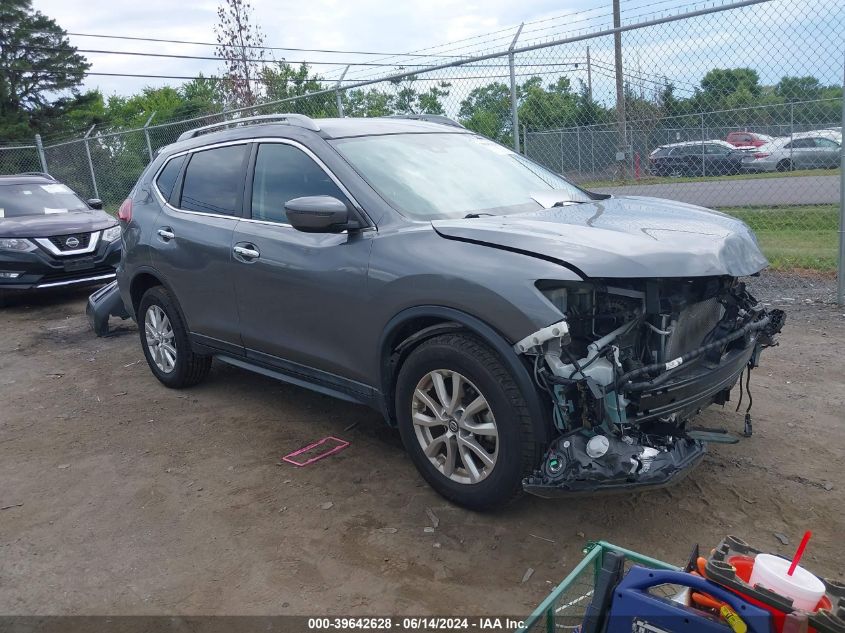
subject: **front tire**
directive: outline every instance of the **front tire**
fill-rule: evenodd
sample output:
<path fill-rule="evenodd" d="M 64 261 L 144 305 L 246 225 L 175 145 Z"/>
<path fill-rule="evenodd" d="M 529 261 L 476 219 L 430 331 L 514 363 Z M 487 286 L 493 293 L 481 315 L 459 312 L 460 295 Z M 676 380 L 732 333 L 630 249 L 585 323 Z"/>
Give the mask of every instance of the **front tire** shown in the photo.
<path fill-rule="evenodd" d="M 467 334 L 450 334 L 436 337 L 424 342 L 411 353 L 401 367 L 396 384 L 396 415 L 403 442 L 412 460 L 426 481 L 442 496 L 469 509 L 486 510 L 500 507 L 521 494 L 522 480 L 533 468 L 539 452 L 526 402 L 510 374 L 496 354 L 478 338 Z"/>
<path fill-rule="evenodd" d="M 155 286 L 146 291 L 141 300 L 137 317 L 142 348 L 150 369 L 160 382 L 169 388 L 180 388 L 194 385 L 205 379 L 210 370 L 212 360 L 210 356 L 195 354 L 191 348 L 187 330 L 174 301 L 166 289 L 161 286 Z"/>
<path fill-rule="evenodd" d="M 777 172 L 787 172 L 793 170 L 793 166 L 791 160 L 785 159 L 777 163 L 776 168 Z"/>

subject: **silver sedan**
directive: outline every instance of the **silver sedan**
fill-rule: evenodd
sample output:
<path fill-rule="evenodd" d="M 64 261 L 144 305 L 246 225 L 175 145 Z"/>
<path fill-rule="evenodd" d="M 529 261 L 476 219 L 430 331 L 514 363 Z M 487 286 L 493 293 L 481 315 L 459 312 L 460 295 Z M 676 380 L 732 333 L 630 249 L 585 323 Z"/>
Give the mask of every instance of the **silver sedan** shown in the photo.
<path fill-rule="evenodd" d="M 777 138 L 751 152 L 743 158 L 742 166 L 745 171 L 778 171 L 783 172 L 802 169 L 836 168 L 840 163 L 842 136 L 831 132 L 812 132 L 788 137 Z"/>

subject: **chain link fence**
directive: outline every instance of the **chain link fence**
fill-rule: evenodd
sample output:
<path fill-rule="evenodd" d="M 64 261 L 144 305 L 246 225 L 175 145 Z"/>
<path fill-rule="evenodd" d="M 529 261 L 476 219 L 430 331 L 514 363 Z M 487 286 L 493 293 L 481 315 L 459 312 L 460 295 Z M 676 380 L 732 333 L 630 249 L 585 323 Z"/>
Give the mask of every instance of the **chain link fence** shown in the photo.
<path fill-rule="evenodd" d="M 293 112 L 315 117 L 441 114 L 518 151 L 590 189 L 617 195 L 655 196 L 717 209 L 745 220 L 754 230 L 772 266 L 752 283 L 761 299 L 779 303 L 830 301 L 836 299 L 842 181 L 843 67 L 845 60 L 845 7 L 840 0 L 745 0 L 728 5 L 676 7 L 674 13 L 648 15 L 616 29 L 557 37 L 538 27 L 504 33 L 497 49 L 418 69 L 414 57 L 381 76 L 366 75 L 367 70 L 338 70 L 338 78 L 319 80 L 321 89 L 267 102 L 254 107 L 175 121 L 149 121 L 142 129 L 91 132 L 85 137 L 44 146 L 45 165 L 40 165 L 36 147 L 0 148 L 0 169 L 4 172 L 47 170 L 86 196 L 102 198 L 109 209 L 117 208 L 155 152 L 188 129 L 254 114 Z"/>

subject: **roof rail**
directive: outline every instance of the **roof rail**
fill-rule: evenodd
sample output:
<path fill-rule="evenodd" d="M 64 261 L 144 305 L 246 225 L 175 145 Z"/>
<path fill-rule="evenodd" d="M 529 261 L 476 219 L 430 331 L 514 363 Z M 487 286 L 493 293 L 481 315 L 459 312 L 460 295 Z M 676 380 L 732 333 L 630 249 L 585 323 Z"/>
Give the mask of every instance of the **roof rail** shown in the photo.
<path fill-rule="evenodd" d="M 46 172 L 32 171 L 30 172 L 24 172 L 16 174 L 18 176 L 35 176 L 47 178 L 56 182 L 56 178 Z"/>
<path fill-rule="evenodd" d="M 204 133 L 234 125 L 247 124 L 256 124 L 276 121 L 318 132 L 320 128 L 314 120 L 304 114 L 277 114 L 259 115 L 248 117 L 233 119 L 196 128 L 185 132 L 178 137 L 177 142 L 193 138 Z"/>
<path fill-rule="evenodd" d="M 396 118 L 418 120 L 446 125 L 466 129 L 463 125 L 452 119 L 443 115 L 433 114 L 399 114 L 386 117 L 388 118 Z"/>

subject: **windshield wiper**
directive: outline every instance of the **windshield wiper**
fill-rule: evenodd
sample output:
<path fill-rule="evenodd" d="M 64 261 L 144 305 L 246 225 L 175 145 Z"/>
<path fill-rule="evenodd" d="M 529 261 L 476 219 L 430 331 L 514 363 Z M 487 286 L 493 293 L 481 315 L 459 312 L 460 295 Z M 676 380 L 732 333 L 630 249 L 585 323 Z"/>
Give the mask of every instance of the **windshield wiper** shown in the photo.
<path fill-rule="evenodd" d="M 470 219 L 479 218 L 483 216 L 495 217 L 494 216 L 494 214 L 490 213 L 479 212 L 477 213 L 469 213 L 465 215 L 463 219 Z"/>

